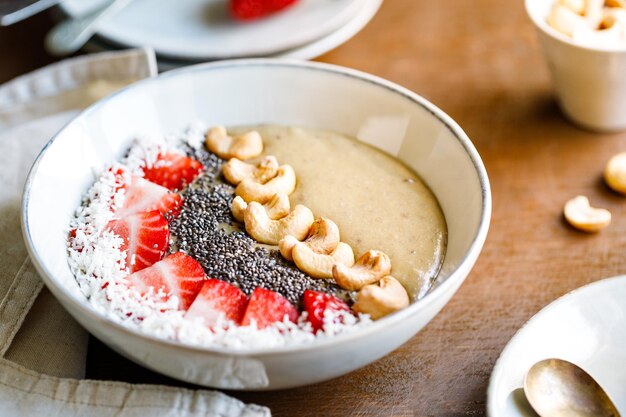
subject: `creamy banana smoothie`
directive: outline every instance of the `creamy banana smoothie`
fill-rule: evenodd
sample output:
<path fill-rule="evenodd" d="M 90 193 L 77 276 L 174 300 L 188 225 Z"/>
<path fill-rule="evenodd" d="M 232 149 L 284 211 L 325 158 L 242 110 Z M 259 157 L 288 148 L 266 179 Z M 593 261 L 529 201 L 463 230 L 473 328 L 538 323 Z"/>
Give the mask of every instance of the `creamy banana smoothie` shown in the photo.
<path fill-rule="evenodd" d="M 368 145 L 337 133 L 278 126 L 255 127 L 264 139 L 264 154 L 276 156 L 279 161 L 292 166 L 297 174 L 298 181 L 296 189 L 290 197 L 293 203 L 305 205 L 318 215 L 332 219 L 340 228 L 342 240 L 351 245 L 355 253 L 360 254 L 370 249 L 377 249 L 387 254 L 391 259 L 393 276 L 405 286 L 412 298 L 437 275 L 445 254 L 446 238 L 446 222 L 437 201 L 433 194 L 418 176 L 398 160 Z"/>

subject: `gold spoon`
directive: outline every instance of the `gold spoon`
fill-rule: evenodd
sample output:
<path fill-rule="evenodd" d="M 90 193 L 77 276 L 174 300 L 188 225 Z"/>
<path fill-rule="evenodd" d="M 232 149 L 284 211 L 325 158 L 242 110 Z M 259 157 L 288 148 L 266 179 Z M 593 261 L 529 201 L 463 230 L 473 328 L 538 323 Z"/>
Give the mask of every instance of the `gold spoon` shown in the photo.
<path fill-rule="evenodd" d="M 524 391 L 528 401 L 536 412 L 542 417 L 620 417 L 619 413 L 607 394 L 589 374 L 573 363 L 559 359 L 545 359 L 532 366 L 527 373 L 524 380 Z"/>

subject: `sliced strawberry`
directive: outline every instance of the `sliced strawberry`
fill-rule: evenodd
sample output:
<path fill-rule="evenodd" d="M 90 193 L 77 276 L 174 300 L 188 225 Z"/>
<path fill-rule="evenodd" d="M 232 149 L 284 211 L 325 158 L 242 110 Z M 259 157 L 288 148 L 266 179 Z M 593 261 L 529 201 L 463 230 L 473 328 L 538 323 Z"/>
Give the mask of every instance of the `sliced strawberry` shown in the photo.
<path fill-rule="evenodd" d="M 240 289 L 226 282 L 215 279 L 208 279 L 204 283 L 200 292 L 195 299 L 185 315 L 186 318 L 195 318 L 199 317 L 203 319 L 205 325 L 210 327 L 215 325 L 221 313 L 227 319 L 239 324 L 246 309 L 247 297 Z"/>
<path fill-rule="evenodd" d="M 191 183 L 200 173 L 203 169 L 202 164 L 196 160 L 177 153 L 158 154 L 157 159 L 152 166 L 144 168 L 144 177 L 148 180 L 171 190 L 182 190 L 186 185 Z"/>
<path fill-rule="evenodd" d="M 242 326 L 250 325 L 254 320 L 259 329 L 265 328 L 275 322 L 283 321 L 286 315 L 290 321 L 295 322 L 298 316 L 298 310 L 289 301 L 279 294 L 272 291 L 261 288 L 256 288 L 252 294 L 249 301 L 242 320 Z"/>
<path fill-rule="evenodd" d="M 155 293 L 161 290 L 166 294 L 163 300 L 167 300 L 171 296 L 177 296 L 179 299 L 179 309 L 187 310 L 194 300 L 200 291 L 205 281 L 205 274 L 201 265 L 193 258 L 181 252 L 178 252 L 171 255 L 149 267 L 130 275 L 128 279 L 131 285 L 135 287 L 141 294 L 146 294 L 152 286 Z"/>
<path fill-rule="evenodd" d="M 124 205 L 115 212 L 118 217 L 124 217 L 133 214 L 155 210 L 157 210 L 164 214 L 168 213 L 175 216 L 179 211 L 182 203 L 182 197 L 179 195 L 170 191 L 164 187 L 146 180 L 140 177 L 133 177 L 130 183 L 125 185 L 125 194 Z"/>
<path fill-rule="evenodd" d="M 230 9 L 233 16 L 238 19 L 245 20 L 253 20 L 276 12 L 286 8 L 294 3 L 298 0 L 230 0 Z"/>
<path fill-rule="evenodd" d="M 121 249 L 127 251 L 126 264 L 131 273 L 136 272 L 152 265 L 162 259 L 167 249 L 169 242 L 169 231 L 168 222 L 158 209 L 144 213 L 140 213 L 113 220 L 107 225 L 107 229 L 121 237 L 124 241 L 123 245 Z"/>
<path fill-rule="evenodd" d="M 345 302 L 330 294 L 310 290 L 306 290 L 303 295 L 303 301 L 304 309 L 308 314 L 308 319 L 316 333 L 323 328 L 325 312 L 350 311 L 350 307 Z"/>

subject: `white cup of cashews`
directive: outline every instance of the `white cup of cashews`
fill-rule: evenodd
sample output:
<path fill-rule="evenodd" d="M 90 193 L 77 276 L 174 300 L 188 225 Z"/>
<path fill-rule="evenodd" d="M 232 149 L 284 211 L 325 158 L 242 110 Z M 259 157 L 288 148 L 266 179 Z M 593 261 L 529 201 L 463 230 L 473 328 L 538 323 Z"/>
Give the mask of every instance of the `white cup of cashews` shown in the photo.
<path fill-rule="evenodd" d="M 525 0 L 526 10 L 537 30 L 554 84 L 559 105 L 566 116 L 578 125 L 594 131 L 617 131 L 626 129 L 626 42 L 626 8 L 623 12 L 615 7 L 624 18 L 612 20 L 611 26 L 601 30 L 603 24 L 598 22 L 602 17 L 602 8 L 605 4 L 603 0 Z"/>

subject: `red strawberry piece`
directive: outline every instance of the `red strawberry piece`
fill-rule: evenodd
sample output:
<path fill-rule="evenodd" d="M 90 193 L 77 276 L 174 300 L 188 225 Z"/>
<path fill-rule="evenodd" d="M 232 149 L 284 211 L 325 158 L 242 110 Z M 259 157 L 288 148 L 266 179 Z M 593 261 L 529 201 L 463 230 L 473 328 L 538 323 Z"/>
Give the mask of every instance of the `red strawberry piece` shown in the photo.
<path fill-rule="evenodd" d="M 69 238 L 68 238 L 70 245 L 71 248 L 79 252 L 82 252 L 83 248 L 81 244 L 77 242 L 77 235 L 78 229 L 74 228 L 70 230 L 69 234 Z"/>
<path fill-rule="evenodd" d="M 155 293 L 161 289 L 166 295 L 164 300 L 166 300 L 171 296 L 177 296 L 179 299 L 179 309 L 187 310 L 193 302 L 200 291 L 205 281 L 205 274 L 203 268 L 195 259 L 181 252 L 178 252 L 171 255 L 149 267 L 132 274 L 128 277 L 130 284 L 136 288 L 142 295 L 147 293 L 152 286 Z"/>
<path fill-rule="evenodd" d="M 155 210 L 157 210 L 164 214 L 168 213 L 175 216 L 179 211 L 182 203 L 182 197 L 179 195 L 170 191 L 164 187 L 146 180 L 140 177 L 133 177 L 130 183 L 125 186 L 125 194 L 124 205 L 115 212 L 118 217 L 124 217 L 133 214 Z"/>
<path fill-rule="evenodd" d="M 126 260 L 126 265 L 129 269 L 131 273 L 139 271 L 154 264 L 162 259 L 167 249 L 169 242 L 169 231 L 168 222 L 158 209 L 144 213 L 140 213 L 128 216 L 123 218 L 110 221 L 106 228 L 121 237 L 124 241 L 121 249 L 127 251 Z"/>
<path fill-rule="evenodd" d="M 182 190 L 186 185 L 191 183 L 200 173 L 203 169 L 202 164 L 196 160 L 177 153 L 166 153 L 164 154 L 159 154 L 156 161 L 149 167 L 144 167 L 144 177 L 148 180 L 171 190 Z"/>
<path fill-rule="evenodd" d="M 240 289 L 226 282 L 215 279 L 209 279 L 204 282 L 202 288 L 185 315 L 186 318 L 195 318 L 199 317 L 203 319 L 205 325 L 210 327 L 216 324 L 220 314 L 223 314 L 225 318 L 239 324 L 246 309 L 247 297 Z"/>
<path fill-rule="evenodd" d="M 259 329 L 264 328 L 276 322 L 283 321 L 286 315 L 290 321 L 295 322 L 298 316 L 298 310 L 289 301 L 279 294 L 275 292 L 261 288 L 256 288 L 252 294 L 249 301 L 242 320 L 242 326 L 250 325 L 254 320 Z"/>
<path fill-rule="evenodd" d="M 350 307 L 345 302 L 330 294 L 310 290 L 306 290 L 303 295 L 303 301 L 304 309 L 308 314 L 308 319 L 316 333 L 323 328 L 325 311 L 335 312 L 336 311 L 350 311 Z"/>
<path fill-rule="evenodd" d="M 274 13 L 294 4 L 298 0 L 230 0 L 230 9 L 233 16 L 238 19 L 243 20 L 252 20 Z"/>

